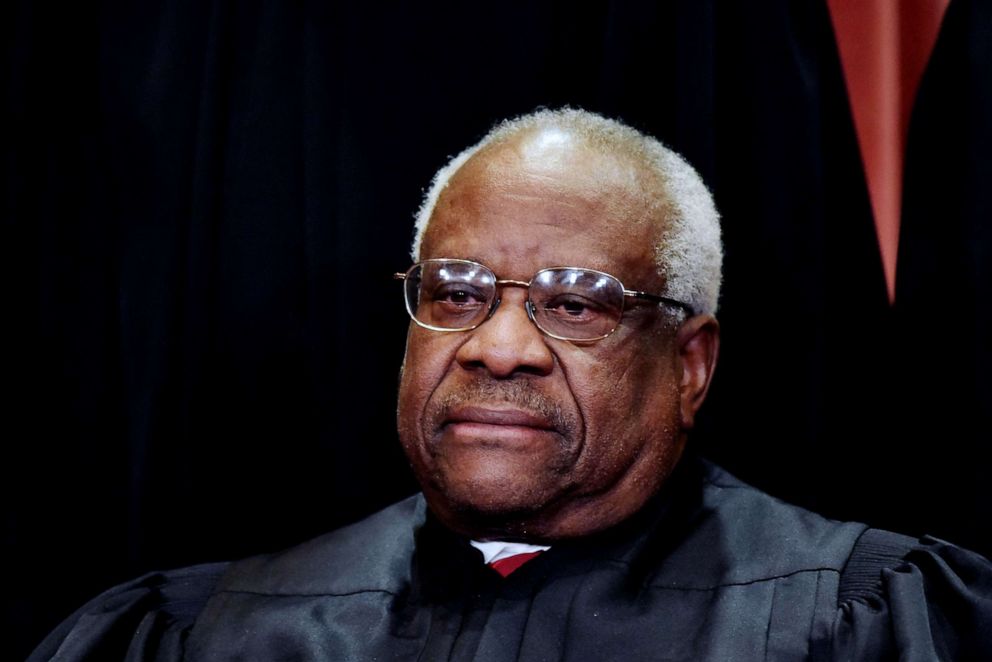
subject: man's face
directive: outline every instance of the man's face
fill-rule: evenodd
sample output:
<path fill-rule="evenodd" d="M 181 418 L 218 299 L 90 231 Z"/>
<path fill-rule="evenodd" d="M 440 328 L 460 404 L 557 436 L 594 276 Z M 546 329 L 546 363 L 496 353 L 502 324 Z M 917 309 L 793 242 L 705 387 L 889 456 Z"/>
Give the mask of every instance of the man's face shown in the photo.
<path fill-rule="evenodd" d="M 681 367 L 673 325 L 664 323 L 673 310 L 628 301 L 623 320 L 613 335 L 595 343 L 578 344 L 546 337 L 527 319 L 525 288 L 503 287 L 499 307 L 490 319 L 471 332 L 436 332 L 411 324 L 399 395 L 398 420 L 400 438 L 433 511 L 450 527 L 477 538 L 553 539 L 587 534 L 614 524 L 636 511 L 658 488 L 677 461 L 684 442 L 679 397 Z M 659 293 L 665 289 L 652 261 L 658 229 L 637 189 L 637 169 L 622 159 L 594 153 L 567 134 L 545 129 L 475 157 L 458 172 L 437 205 L 422 244 L 421 259 L 446 257 L 475 260 L 491 268 L 499 278 L 527 281 L 540 269 L 553 266 L 587 267 L 615 275 L 627 288 Z"/>

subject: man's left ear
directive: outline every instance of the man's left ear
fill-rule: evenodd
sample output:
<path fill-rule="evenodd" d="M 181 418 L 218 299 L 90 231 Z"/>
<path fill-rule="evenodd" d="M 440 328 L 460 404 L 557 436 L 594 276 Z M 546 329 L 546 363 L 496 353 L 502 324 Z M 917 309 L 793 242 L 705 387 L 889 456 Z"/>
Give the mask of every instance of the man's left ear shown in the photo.
<path fill-rule="evenodd" d="M 711 315 L 697 315 L 685 321 L 680 327 L 676 337 L 682 371 L 680 386 L 680 399 L 682 427 L 685 431 L 694 427 L 695 416 L 706 396 L 716 365 L 719 349 L 719 322 Z"/>

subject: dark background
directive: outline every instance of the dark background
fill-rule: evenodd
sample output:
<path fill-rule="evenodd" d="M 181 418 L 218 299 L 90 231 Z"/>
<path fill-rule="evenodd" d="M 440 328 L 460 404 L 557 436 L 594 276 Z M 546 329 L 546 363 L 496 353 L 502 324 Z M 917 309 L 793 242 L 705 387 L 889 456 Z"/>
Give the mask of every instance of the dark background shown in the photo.
<path fill-rule="evenodd" d="M 373 3 L 163 0 L 137 3 L 7 2 L 0 11 L 3 41 L 1 306 L 3 311 L 2 530 L 4 643 L 19 658 L 71 610 L 103 588 L 145 571 L 276 550 L 360 517 L 416 489 L 394 437 L 395 388 L 407 322 L 391 272 L 407 268 L 413 213 L 434 171 L 503 117 L 568 103 L 623 119 L 680 150 L 710 183 L 724 218 L 726 258 L 721 365 L 695 443 L 750 483 L 833 517 L 855 519 L 913 534 L 928 532 L 992 554 L 985 448 L 990 440 L 990 219 L 992 215 L 992 12 L 987 2 L 953 0 L 924 80 L 910 128 L 896 302 L 888 303 L 861 163 L 827 9 L 822 2 L 685 0 L 649 2 L 542 2 L 447 8 L 389 8 Z"/>

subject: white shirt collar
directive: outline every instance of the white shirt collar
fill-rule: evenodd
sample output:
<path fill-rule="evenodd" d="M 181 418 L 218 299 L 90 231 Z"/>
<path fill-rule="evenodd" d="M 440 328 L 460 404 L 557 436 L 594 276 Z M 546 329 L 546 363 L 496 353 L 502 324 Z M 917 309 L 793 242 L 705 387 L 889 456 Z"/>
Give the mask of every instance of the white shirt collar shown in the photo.
<path fill-rule="evenodd" d="M 483 554 L 485 563 L 488 564 L 518 554 L 550 550 L 550 546 L 534 545 L 519 542 L 487 541 L 483 542 L 472 540 L 469 543 Z"/>

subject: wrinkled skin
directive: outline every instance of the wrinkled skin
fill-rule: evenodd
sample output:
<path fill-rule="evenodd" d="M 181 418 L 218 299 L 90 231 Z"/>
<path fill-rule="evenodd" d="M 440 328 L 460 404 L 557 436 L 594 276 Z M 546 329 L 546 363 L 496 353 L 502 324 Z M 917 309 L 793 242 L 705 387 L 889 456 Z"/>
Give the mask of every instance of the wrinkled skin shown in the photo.
<path fill-rule="evenodd" d="M 578 344 L 546 337 L 527 319 L 524 288 L 506 287 L 495 315 L 473 331 L 446 333 L 410 326 L 399 394 L 398 423 L 400 438 L 433 512 L 449 527 L 475 538 L 543 542 L 584 535 L 612 526 L 635 512 L 657 491 L 680 458 L 696 412 L 705 395 L 717 355 L 718 327 L 712 316 L 696 316 L 677 326 L 670 308 L 630 302 L 618 330 L 601 342 Z M 652 261 L 660 219 L 653 217 L 642 191 L 643 175 L 629 160 L 596 152 L 568 133 L 546 128 L 516 137 L 509 143 L 483 150 L 459 170 L 439 200 L 422 243 L 421 259 L 440 257 L 473 259 L 491 267 L 500 279 L 528 280 L 540 269 L 551 266 L 584 266 L 614 274 L 629 288 L 662 294 L 665 286 Z"/>

